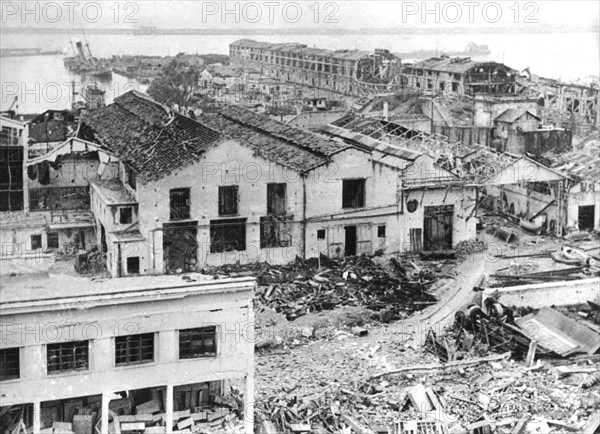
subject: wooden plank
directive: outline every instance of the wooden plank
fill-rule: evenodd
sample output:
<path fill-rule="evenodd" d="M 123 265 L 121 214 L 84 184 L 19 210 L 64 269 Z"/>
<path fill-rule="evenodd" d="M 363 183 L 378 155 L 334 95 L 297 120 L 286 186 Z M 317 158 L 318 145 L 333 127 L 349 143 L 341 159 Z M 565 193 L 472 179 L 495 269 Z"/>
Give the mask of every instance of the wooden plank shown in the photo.
<path fill-rule="evenodd" d="M 180 430 L 187 428 L 194 425 L 194 422 L 192 418 L 191 417 L 180 421 L 177 425 L 177 429 Z"/>
<path fill-rule="evenodd" d="M 145 423 L 143 422 L 124 422 L 120 424 L 121 431 L 144 431 L 145 429 Z"/>

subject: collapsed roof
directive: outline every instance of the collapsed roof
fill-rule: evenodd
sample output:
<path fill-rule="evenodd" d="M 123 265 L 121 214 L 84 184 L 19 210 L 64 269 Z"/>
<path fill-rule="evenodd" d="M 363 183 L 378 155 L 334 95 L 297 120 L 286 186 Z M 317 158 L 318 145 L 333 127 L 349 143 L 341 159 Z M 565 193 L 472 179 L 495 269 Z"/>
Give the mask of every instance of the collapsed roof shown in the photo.
<path fill-rule="evenodd" d="M 331 157 L 349 146 L 299 128 L 285 125 L 237 106 L 220 104 L 213 113 L 201 115 L 197 121 L 174 112 L 145 95 L 135 91 L 131 91 L 115 99 L 114 103 L 104 108 L 93 111 L 83 116 L 80 136 L 87 140 L 99 143 L 112 152 L 135 171 L 139 182 L 144 183 L 160 179 L 172 172 L 195 162 L 211 147 L 228 139 L 239 141 L 241 145 L 251 148 L 257 156 L 303 173 L 314 168 L 331 162 Z"/>

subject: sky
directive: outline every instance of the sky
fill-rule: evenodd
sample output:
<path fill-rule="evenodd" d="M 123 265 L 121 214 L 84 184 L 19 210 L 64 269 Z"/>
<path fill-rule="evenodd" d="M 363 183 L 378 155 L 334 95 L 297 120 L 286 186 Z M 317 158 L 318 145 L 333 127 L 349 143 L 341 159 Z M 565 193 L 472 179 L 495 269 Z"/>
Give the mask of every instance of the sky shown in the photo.
<path fill-rule="evenodd" d="M 362 28 L 441 27 L 538 27 L 543 25 L 564 26 L 599 26 L 600 1 L 518 1 L 514 0 L 484 1 L 333 1 L 300 0 L 296 1 L 201 1 L 197 0 L 129 1 L 102 0 L 98 1 L 14 1 L 0 0 L 2 27 L 46 28 L 50 27 L 123 28 L 146 26 L 162 28 L 251 29 L 262 29 L 271 27 L 281 29 L 310 28 L 343 28 L 358 29 Z"/>

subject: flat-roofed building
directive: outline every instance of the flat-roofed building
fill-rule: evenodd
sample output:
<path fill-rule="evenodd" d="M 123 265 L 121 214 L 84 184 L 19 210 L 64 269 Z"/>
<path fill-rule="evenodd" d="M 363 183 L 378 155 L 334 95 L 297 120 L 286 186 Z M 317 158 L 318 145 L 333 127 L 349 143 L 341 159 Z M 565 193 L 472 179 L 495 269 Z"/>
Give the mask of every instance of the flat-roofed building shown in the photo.
<path fill-rule="evenodd" d="M 58 427 L 63 432 L 90 432 L 92 426 L 98 427 L 98 432 L 121 432 L 125 423 L 141 423 L 141 430 L 152 426 L 155 432 L 169 432 L 180 423 L 215 421 L 226 412 L 221 404 L 226 400 L 225 385 L 232 380 L 244 383 L 243 392 L 239 394 L 239 417 L 244 420 L 244 432 L 252 433 L 253 369 L 253 311 L 252 304 L 255 282 L 252 278 L 218 279 L 197 274 L 182 276 L 163 276 L 128 278 L 100 281 L 64 276 L 3 279 L 0 300 L 0 401 L 3 425 L 11 423 L 10 414 L 17 414 L 12 426 L 0 426 L 3 432 L 21 422 L 35 433 Z M 89 428 L 81 429 L 81 424 L 88 424 Z"/>
<path fill-rule="evenodd" d="M 401 60 L 386 49 L 377 49 L 373 52 L 361 50 L 332 50 L 309 47 L 305 44 L 291 43 L 272 43 L 241 39 L 230 44 L 230 60 L 233 65 L 260 69 L 262 75 L 285 82 L 290 82 L 305 86 L 320 88 L 352 95 L 358 95 L 371 92 L 381 92 L 400 83 Z"/>

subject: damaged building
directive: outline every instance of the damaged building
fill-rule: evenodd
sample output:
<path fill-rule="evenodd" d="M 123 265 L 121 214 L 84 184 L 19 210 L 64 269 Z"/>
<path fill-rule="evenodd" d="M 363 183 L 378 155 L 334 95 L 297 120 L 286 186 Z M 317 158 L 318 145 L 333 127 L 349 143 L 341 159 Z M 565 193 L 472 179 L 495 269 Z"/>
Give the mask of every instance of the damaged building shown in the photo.
<path fill-rule="evenodd" d="M 515 84 L 518 72 L 500 63 L 475 61 L 468 58 L 442 56 L 428 59 L 403 68 L 403 73 L 407 79 L 407 86 L 418 89 L 424 92 L 462 95 L 493 94 L 515 94 Z"/>
<path fill-rule="evenodd" d="M 419 152 L 393 148 L 384 143 L 331 134 L 327 137 L 285 125 L 236 106 L 223 105 L 195 121 L 171 112 L 142 94 L 131 92 L 116 99 L 112 105 L 87 115 L 80 130 L 84 137 L 104 147 L 120 160 L 119 182 L 91 182 L 91 200 L 98 237 L 108 256 L 107 266 L 114 277 L 136 274 L 179 273 L 225 263 L 266 261 L 272 263 L 288 263 L 297 257 L 310 258 L 322 253 L 336 257 L 360 254 L 385 253 L 425 248 L 435 250 L 450 248 L 460 241 L 475 237 L 475 192 L 463 186 L 445 188 L 445 181 L 461 184 L 457 176 L 434 165 L 431 157 Z"/>
<path fill-rule="evenodd" d="M 0 380 L 2 384 L 0 429 L 4 432 L 63 433 L 169 433 L 195 428 L 204 431 L 218 427 L 236 425 L 240 433 L 253 433 L 254 357 L 253 330 L 249 329 L 254 317 L 252 302 L 255 285 L 254 279 L 246 278 L 216 280 L 198 275 L 188 277 L 187 281 L 175 276 L 145 277 L 91 282 L 86 278 L 59 276 L 29 278 L 11 277 L 4 279 L 0 307 L 3 335 L 0 345 Z"/>
<path fill-rule="evenodd" d="M 349 115 L 331 124 L 322 128 L 320 132 L 370 150 L 376 156 L 399 170 L 397 203 L 398 207 L 398 217 L 401 236 L 398 252 L 440 251 L 452 249 L 460 242 L 475 238 L 476 213 L 477 209 L 476 202 L 477 191 L 474 185 L 460 179 L 458 175 L 438 165 L 424 144 L 419 142 L 418 137 L 426 137 L 426 135 L 390 122 Z M 410 142 L 411 147 L 405 146 Z"/>
<path fill-rule="evenodd" d="M 304 44 L 290 43 L 275 43 L 259 42 L 247 39 L 241 39 L 230 44 L 230 58 L 233 65 L 260 69 L 262 74 L 271 78 L 306 86 L 320 88 L 352 95 L 359 95 L 365 92 L 380 92 L 400 83 L 401 60 L 385 49 L 377 49 L 373 52 L 357 50 L 333 50 L 311 48 Z"/>
<path fill-rule="evenodd" d="M 507 152 L 517 154 L 526 154 L 539 155 L 553 151 L 559 153 L 569 151 L 572 147 L 572 138 L 571 131 L 560 128 L 556 128 L 541 125 L 542 121 L 540 117 L 528 110 L 513 108 L 506 110 L 494 119 L 494 129 L 492 133 L 492 147 L 501 152 Z"/>
<path fill-rule="evenodd" d="M 0 123 L 1 130 L 0 141 L 0 212 L 20 211 L 23 210 L 24 196 L 24 187 L 23 164 L 25 157 L 25 148 L 27 140 L 26 136 L 27 134 L 26 124 L 10 117 L 0 116 Z"/>
<path fill-rule="evenodd" d="M 570 181 L 567 185 L 568 188 L 565 196 L 566 220 L 565 225 L 567 229 L 582 231 L 600 231 L 600 158 L 595 157 L 576 152 L 571 152 L 562 156 L 556 164 L 554 169 L 569 177 Z"/>
<path fill-rule="evenodd" d="M 2 223 L 1 241 L 3 247 L 2 254 L 4 258 L 20 258 L 33 265 L 31 261 L 39 263 L 40 256 L 54 257 L 57 253 L 71 256 L 94 245 L 96 240 L 89 200 L 89 186 L 91 181 L 98 179 L 109 179 L 115 176 L 115 164 L 108 164 L 99 146 L 73 137 L 78 123 L 69 111 L 49 110 L 25 124 L 2 118 L 3 129 L 10 136 L 12 145 L 2 147 L 2 156 L 4 167 L 0 172 L 3 178 L 2 194 L 0 219 Z"/>

